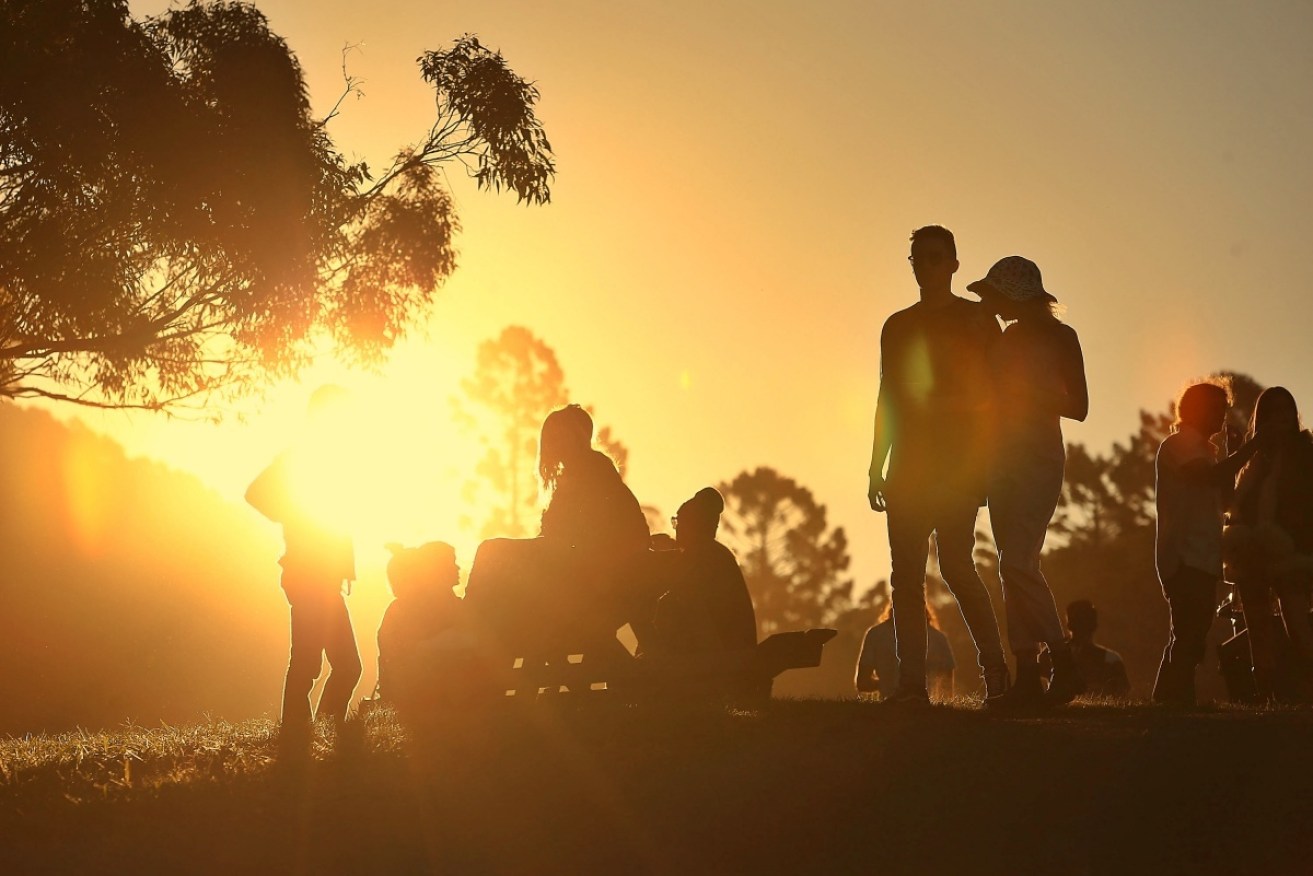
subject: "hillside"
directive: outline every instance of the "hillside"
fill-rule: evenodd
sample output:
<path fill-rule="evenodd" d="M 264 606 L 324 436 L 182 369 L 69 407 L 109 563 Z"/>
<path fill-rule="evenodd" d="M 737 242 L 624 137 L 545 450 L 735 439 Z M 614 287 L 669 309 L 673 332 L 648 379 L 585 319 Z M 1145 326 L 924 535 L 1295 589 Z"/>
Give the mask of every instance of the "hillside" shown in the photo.
<path fill-rule="evenodd" d="M 120 726 L 126 719 L 145 723 L 197 721 L 206 714 L 244 719 L 277 709 L 286 650 L 286 604 L 277 586 L 277 534 L 248 510 L 226 501 L 192 477 L 150 461 L 127 458 L 120 446 L 79 426 L 67 426 L 45 413 L 0 404 L 0 441 L 5 460 L 0 476 L 0 596 L 6 631 L 0 638 L 0 734 Z"/>

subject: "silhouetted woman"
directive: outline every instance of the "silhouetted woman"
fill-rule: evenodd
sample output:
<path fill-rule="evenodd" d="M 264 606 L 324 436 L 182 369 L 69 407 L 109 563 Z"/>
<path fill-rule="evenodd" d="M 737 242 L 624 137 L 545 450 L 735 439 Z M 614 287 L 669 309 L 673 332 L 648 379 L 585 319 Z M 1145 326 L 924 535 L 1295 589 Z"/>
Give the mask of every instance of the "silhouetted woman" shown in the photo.
<path fill-rule="evenodd" d="M 1014 687 L 999 704 L 1014 705 L 1068 702 L 1084 690 L 1052 593 L 1041 570 L 1040 558 L 1047 529 L 1060 496 L 1064 476 L 1065 450 L 1060 419 L 1085 420 L 1089 407 L 1082 351 L 1076 332 L 1054 316 L 1055 297 L 1044 289 L 1038 266 L 1023 257 L 1011 256 L 994 263 L 985 278 L 968 286 L 990 311 L 1009 323 L 991 354 L 997 416 L 997 453 L 988 501 L 1006 605 L 1010 645 L 1017 662 Z M 1051 652 L 1054 669 L 1048 692 L 1043 691 L 1037 659 L 1041 644 Z"/>
<path fill-rule="evenodd" d="M 1249 635 L 1255 687 L 1260 700 L 1272 698 L 1276 658 L 1272 594 L 1277 597 L 1283 622 L 1305 672 L 1313 668 L 1313 629 L 1309 628 L 1310 586 L 1313 581 L 1313 435 L 1302 429 L 1295 400 L 1285 387 L 1270 387 L 1260 395 L 1249 425 L 1249 440 L 1259 439 L 1259 449 L 1240 472 L 1230 511 L 1230 522 L 1223 544 L 1228 567 L 1239 588 Z"/>
<path fill-rule="evenodd" d="M 649 547 L 649 533 L 646 519 L 637 500 L 624 482 L 610 457 L 592 447 L 593 421 L 580 405 L 570 405 L 550 413 L 544 421 L 540 438 L 539 473 L 548 502 L 542 516 L 540 536 L 558 548 L 577 551 L 579 562 L 603 575 L 615 572 L 635 554 Z"/>
<path fill-rule="evenodd" d="M 470 574 L 466 597 L 472 608 L 515 644 L 531 641 L 611 635 L 606 647 L 614 645 L 614 630 L 624 623 L 626 583 L 650 544 L 646 519 L 636 498 L 624 483 L 612 459 L 592 446 L 593 424 L 590 415 L 576 404 L 553 411 L 543 422 L 539 447 L 539 472 L 547 502 L 538 539 L 490 539 L 479 546 Z"/>

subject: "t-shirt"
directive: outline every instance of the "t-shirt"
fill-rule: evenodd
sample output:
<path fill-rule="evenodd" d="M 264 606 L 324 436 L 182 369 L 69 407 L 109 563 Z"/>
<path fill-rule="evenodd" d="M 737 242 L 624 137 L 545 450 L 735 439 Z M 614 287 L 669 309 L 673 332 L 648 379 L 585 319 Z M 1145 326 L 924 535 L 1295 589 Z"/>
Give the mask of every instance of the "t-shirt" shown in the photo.
<path fill-rule="evenodd" d="M 921 301 L 887 318 L 881 336 L 880 415 L 888 426 L 891 442 L 886 493 L 895 498 L 901 495 L 925 496 L 928 492 L 966 494 L 983 502 L 993 447 L 992 420 L 987 411 L 990 389 L 987 356 L 1000 331 L 998 323 L 982 304 L 953 296 L 945 305 L 927 305 Z M 882 461 L 872 460 L 872 473 Z"/>
<path fill-rule="evenodd" d="M 346 533 L 338 531 L 299 505 L 304 499 L 295 495 L 297 482 L 306 480 L 304 468 L 315 459 L 303 450 L 287 450 L 280 454 L 257 478 L 248 490 L 247 499 L 258 511 L 282 526 L 285 546 L 284 556 L 279 561 L 288 575 L 297 580 L 322 582 L 337 587 L 344 581 L 354 580 L 356 575 L 352 540 Z"/>
<path fill-rule="evenodd" d="M 893 619 L 889 618 L 868 629 L 863 642 L 858 661 L 858 672 L 876 671 L 881 696 L 890 696 L 897 691 L 899 680 L 899 663 L 896 651 L 896 639 Z M 955 661 L 947 638 L 943 632 L 932 626 L 927 629 L 927 647 L 926 668 L 929 675 L 952 673 L 955 669 Z"/>
<path fill-rule="evenodd" d="M 990 353 L 995 384 L 998 388 L 998 433 L 1000 450 L 1004 455 L 1019 454 L 1063 457 L 1065 452 L 1059 414 L 1047 399 L 1070 392 L 1069 382 L 1078 378 L 1070 373 L 1071 363 L 1080 362 L 1079 341 L 1073 328 L 1054 320 L 1035 320 L 1012 323 Z"/>
<path fill-rule="evenodd" d="M 1129 682 L 1124 663 L 1121 657 L 1117 652 L 1094 643 L 1082 644 L 1072 644 L 1072 652 L 1078 671 L 1086 685 L 1086 693 L 1096 696 L 1125 696 L 1129 691 Z"/>
<path fill-rule="evenodd" d="M 1184 478 L 1181 471 L 1187 464 L 1200 460 L 1216 462 L 1217 450 L 1209 440 L 1195 429 L 1186 426 L 1166 438 L 1160 446 L 1156 460 L 1156 499 L 1157 515 L 1156 560 L 1160 581 L 1165 582 L 1185 566 L 1221 578 L 1222 574 L 1222 540 L 1223 518 L 1222 498 L 1217 488 L 1203 481 Z"/>

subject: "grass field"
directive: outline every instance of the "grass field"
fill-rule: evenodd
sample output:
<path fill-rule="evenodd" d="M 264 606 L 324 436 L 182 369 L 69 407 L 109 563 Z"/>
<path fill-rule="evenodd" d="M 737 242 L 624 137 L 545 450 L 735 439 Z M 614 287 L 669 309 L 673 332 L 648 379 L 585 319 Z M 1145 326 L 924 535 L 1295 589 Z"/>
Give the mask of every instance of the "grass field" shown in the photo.
<path fill-rule="evenodd" d="M 564 709 L 547 706 L 409 733 L 387 711 L 370 715 L 363 750 L 340 751 L 322 734 L 307 761 L 279 761 L 271 722 L 224 723 L 0 740 L 0 871 L 4 873 L 415 873 L 1196 873 L 1313 874 L 1313 711 L 1222 709 L 1182 713 L 1133 704 L 1082 704 L 1047 714 L 999 716 L 964 702 L 923 712 L 890 712 L 870 703 L 781 700 L 759 713 L 602 708 Z"/>

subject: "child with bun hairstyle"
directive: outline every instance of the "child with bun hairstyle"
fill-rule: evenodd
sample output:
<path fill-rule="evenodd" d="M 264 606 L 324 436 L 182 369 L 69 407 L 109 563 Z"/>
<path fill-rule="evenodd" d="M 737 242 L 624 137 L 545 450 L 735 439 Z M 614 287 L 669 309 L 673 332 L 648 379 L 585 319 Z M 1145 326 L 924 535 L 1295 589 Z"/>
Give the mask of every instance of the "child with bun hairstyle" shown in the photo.
<path fill-rule="evenodd" d="M 715 488 L 705 487 L 682 505 L 673 521 L 676 529 L 676 543 L 679 553 L 672 586 L 658 602 L 654 624 L 658 654 L 677 657 L 704 656 L 752 650 L 757 644 L 756 620 L 751 598 L 742 573 L 732 552 L 715 538 L 724 503 L 723 497 Z"/>

